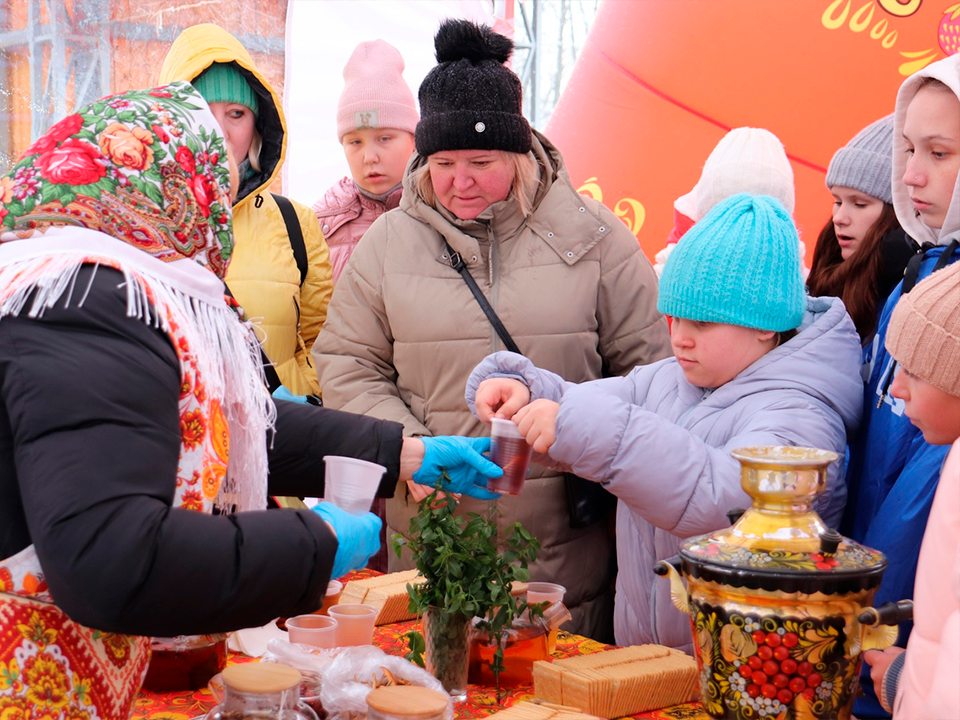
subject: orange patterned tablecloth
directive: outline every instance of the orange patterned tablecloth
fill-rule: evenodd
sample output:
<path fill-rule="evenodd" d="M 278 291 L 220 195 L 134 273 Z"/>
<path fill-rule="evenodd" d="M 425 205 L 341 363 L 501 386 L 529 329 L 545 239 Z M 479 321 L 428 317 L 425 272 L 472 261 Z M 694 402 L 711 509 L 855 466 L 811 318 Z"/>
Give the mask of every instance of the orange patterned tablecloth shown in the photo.
<path fill-rule="evenodd" d="M 189 720 L 203 715 L 215 705 L 211 693 L 205 689 L 178 693 L 157 693 L 143 692 L 137 700 L 130 720 Z M 491 686 L 469 685 L 467 701 L 456 705 L 455 715 L 458 720 L 477 720 L 513 704 L 520 700 L 534 698 L 532 686 L 526 685 L 506 689 L 502 707 L 497 706 L 495 688 Z M 374 644 L 389 654 L 401 656 L 406 652 L 405 633 L 420 626 L 416 620 L 376 628 Z M 577 635 L 561 632 L 558 636 L 555 657 L 568 657 L 602 651 L 610 646 Z M 699 703 L 680 705 L 636 715 L 637 718 L 652 718 L 662 720 L 710 720 Z M 228 663 L 249 662 L 249 658 L 231 652 Z M 363 572 L 348 578 L 361 577 L 368 574 Z"/>

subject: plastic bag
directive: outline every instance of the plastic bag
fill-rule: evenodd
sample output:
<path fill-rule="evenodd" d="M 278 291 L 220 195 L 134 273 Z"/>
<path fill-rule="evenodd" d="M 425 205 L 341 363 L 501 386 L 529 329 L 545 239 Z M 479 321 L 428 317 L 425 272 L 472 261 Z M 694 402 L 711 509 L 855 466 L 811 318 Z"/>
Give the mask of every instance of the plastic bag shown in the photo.
<path fill-rule="evenodd" d="M 378 648 L 369 645 L 341 648 L 337 656 L 324 668 L 321 695 L 322 704 L 332 720 L 350 720 L 367 716 L 366 696 L 373 688 L 374 679 L 381 683 L 386 679 L 383 670 L 387 670 L 398 680 L 404 680 L 407 684 L 425 687 L 438 691 L 448 697 L 445 720 L 453 720 L 453 704 L 439 681 L 428 672 L 403 658 L 386 654 Z"/>

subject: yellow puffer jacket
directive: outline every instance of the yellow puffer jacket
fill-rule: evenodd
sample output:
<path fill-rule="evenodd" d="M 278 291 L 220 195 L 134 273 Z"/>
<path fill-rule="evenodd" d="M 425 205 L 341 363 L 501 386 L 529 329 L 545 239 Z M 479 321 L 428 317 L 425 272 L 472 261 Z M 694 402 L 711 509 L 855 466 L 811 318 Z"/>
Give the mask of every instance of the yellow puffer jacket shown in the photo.
<path fill-rule="evenodd" d="M 158 82 L 163 84 L 178 80 L 191 81 L 214 63 L 236 63 L 257 95 L 259 106 L 257 128 L 263 140 L 260 155 L 261 170 L 243 179 L 233 210 L 236 244 L 225 281 L 249 318 L 260 327 L 265 352 L 275 366 L 281 382 L 294 394 L 319 394 L 319 384 L 309 351 L 322 327 L 333 288 L 329 251 L 314 213 L 306 206 L 294 203 L 306 247 L 308 270 L 302 284 L 283 218 L 269 188 L 279 173 L 286 150 L 285 122 L 280 101 L 270 84 L 258 71 L 250 55 L 238 40 L 217 25 L 203 24 L 187 28 L 173 43 L 162 65 Z"/>

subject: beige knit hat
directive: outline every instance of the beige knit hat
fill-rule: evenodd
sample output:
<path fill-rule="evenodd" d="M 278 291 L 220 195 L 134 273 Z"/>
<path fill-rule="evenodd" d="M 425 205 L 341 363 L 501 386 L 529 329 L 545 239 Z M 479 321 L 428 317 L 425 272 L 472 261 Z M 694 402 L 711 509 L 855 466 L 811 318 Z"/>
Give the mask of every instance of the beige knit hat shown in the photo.
<path fill-rule="evenodd" d="M 960 262 L 956 262 L 935 272 L 918 284 L 910 293 L 901 297 L 894 310 L 888 328 L 885 343 L 887 349 L 903 369 L 951 395 L 960 396 Z"/>

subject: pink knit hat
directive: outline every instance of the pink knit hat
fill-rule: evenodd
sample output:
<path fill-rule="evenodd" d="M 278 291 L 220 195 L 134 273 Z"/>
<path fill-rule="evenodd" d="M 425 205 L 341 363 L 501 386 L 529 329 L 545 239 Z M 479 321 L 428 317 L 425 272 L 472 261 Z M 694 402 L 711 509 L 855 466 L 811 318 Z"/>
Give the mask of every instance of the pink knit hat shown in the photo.
<path fill-rule="evenodd" d="M 343 71 L 345 85 L 339 100 L 337 115 L 338 141 L 350 131 L 367 128 L 394 128 L 414 133 L 419 117 L 413 94 L 403 78 L 404 62 L 398 50 L 387 42 L 379 40 L 361 42 L 354 50 Z"/>

